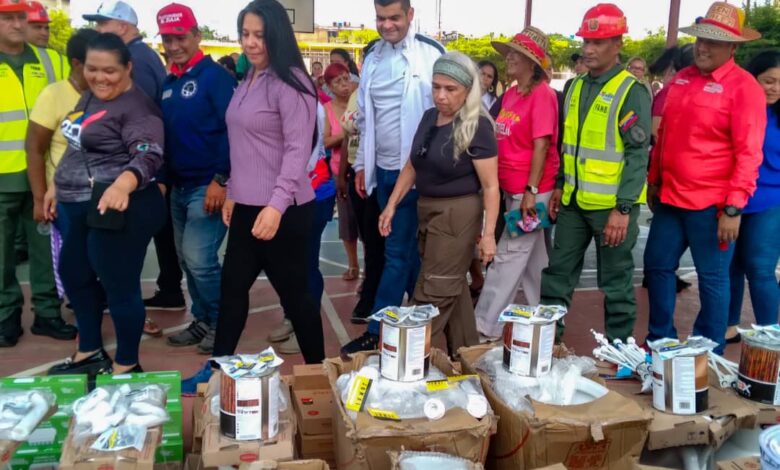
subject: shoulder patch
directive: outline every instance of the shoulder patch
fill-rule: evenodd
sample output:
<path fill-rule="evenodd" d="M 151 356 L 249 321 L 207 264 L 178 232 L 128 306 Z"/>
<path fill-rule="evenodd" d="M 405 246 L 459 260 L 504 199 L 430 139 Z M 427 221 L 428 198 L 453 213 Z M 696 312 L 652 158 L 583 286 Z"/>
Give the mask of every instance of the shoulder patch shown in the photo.
<path fill-rule="evenodd" d="M 442 54 L 446 53 L 446 50 L 442 44 L 435 40 L 431 38 L 418 33 L 419 34 L 415 34 L 415 39 L 427 44 L 435 48 Z"/>

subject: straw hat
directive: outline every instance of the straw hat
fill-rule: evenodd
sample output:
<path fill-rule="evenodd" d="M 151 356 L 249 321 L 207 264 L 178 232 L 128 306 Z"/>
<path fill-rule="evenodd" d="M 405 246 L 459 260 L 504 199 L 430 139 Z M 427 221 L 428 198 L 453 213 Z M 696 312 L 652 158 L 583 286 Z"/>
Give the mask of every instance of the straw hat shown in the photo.
<path fill-rule="evenodd" d="M 512 50 L 521 53 L 530 59 L 544 70 L 549 69 L 549 60 L 547 54 L 549 47 L 549 40 L 546 34 L 537 28 L 529 26 L 512 38 L 510 42 L 502 42 L 492 41 L 491 44 L 501 55 L 505 56 Z"/>
<path fill-rule="evenodd" d="M 752 41 L 761 38 L 761 34 L 759 32 L 744 26 L 745 14 L 742 9 L 725 2 L 715 2 L 710 7 L 705 17 L 699 17 L 694 24 L 688 27 L 680 28 L 680 31 L 686 34 L 700 38 L 724 42 L 739 43 Z"/>

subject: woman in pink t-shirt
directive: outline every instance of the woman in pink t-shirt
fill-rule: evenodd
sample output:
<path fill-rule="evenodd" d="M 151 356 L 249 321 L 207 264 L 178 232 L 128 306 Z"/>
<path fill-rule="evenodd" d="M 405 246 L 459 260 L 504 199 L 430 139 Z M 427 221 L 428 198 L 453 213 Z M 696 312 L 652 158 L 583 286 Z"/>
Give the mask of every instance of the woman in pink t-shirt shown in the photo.
<path fill-rule="evenodd" d="M 547 54 L 549 43 L 547 36 L 536 27 L 528 27 L 507 43 L 493 42 L 493 47 L 506 58 L 508 82 L 518 82 L 503 95 L 500 114 L 496 120 L 496 130 L 498 146 L 498 174 L 500 186 L 505 196 L 507 213 L 519 212 L 520 220 L 526 225 L 525 230 L 529 230 L 528 221 L 546 219 L 546 208 L 555 185 L 555 179 L 559 165 L 559 156 L 557 152 L 558 128 L 558 105 L 555 91 L 548 84 L 546 71 L 549 61 Z M 478 330 L 484 338 L 498 338 L 501 334 L 501 327 L 498 323 L 499 314 L 509 303 L 514 303 L 518 287 L 522 285 L 528 305 L 537 305 L 540 300 L 541 272 L 548 262 L 543 230 L 539 227 L 532 231 L 513 236 L 517 231 L 516 227 L 507 227 L 502 234 L 494 261 L 489 267 L 484 287 L 475 311 Z"/>

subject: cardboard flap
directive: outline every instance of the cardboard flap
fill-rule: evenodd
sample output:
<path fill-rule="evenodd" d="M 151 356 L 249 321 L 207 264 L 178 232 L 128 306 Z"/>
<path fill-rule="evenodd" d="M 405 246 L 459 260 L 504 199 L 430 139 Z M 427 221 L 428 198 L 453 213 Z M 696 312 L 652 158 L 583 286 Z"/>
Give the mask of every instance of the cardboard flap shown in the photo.
<path fill-rule="evenodd" d="M 650 421 L 651 413 L 643 408 L 637 403 L 627 399 L 617 392 L 609 391 L 605 396 L 586 404 L 563 406 L 546 404 L 530 399 L 535 414 L 533 420 L 545 424 L 552 421 L 571 424 L 588 426 L 593 430 L 594 426 L 601 427 L 640 420 Z"/>

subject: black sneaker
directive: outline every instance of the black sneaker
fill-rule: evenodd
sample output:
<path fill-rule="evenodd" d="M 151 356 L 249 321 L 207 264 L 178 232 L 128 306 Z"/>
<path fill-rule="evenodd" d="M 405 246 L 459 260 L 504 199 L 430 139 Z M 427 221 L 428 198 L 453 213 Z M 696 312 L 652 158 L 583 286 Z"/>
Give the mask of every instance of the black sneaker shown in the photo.
<path fill-rule="evenodd" d="M 692 285 L 691 283 L 684 280 L 678 276 L 676 278 L 676 292 L 679 293 L 688 288 Z"/>
<path fill-rule="evenodd" d="M 200 344 L 209 332 L 209 325 L 202 321 L 195 320 L 184 330 L 167 338 L 167 342 L 169 345 L 178 347 L 189 346 Z"/>
<path fill-rule="evenodd" d="M 370 322 L 369 318 L 371 315 L 371 311 L 363 311 L 357 308 L 352 312 L 352 315 L 350 320 L 352 324 L 366 324 Z"/>
<path fill-rule="evenodd" d="M 367 331 L 361 336 L 344 345 L 340 350 L 342 358 L 347 358 L 351 354 L 362 351 L 371 351 L 377 349 L 379 341 L 379 336 L 371 333 Z"/>
<path fill-rule="evenodd" d="M 45 336 L 60 340 L 72 340 L 76 338 L 79 330 L 74 326 L 65 322 L 61 317 L 47 318 L 36 317 L 30 331 L 35 335 Z"/>
<path fill-rule="evenodd" d="M 172 293 L 164 293 L 158 290 L 151 298 L 144 299 L 144 305 L 147 310 L 159 310 L 178 311 L 186 309 L 186 303 L 182 292 Z"/>
<path fill-rule="evenodd" d="M 0 322 L 0 348 L 14 347 L 18 342 L 19 337 L 23 334 L 23 330 L 19 318 L 10 318 Z"/>

